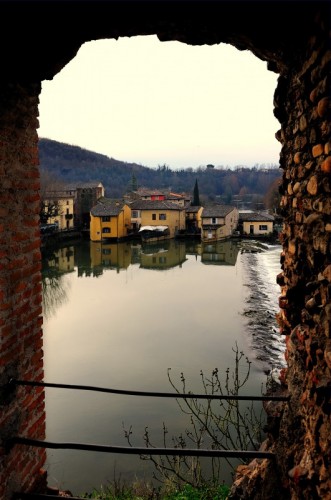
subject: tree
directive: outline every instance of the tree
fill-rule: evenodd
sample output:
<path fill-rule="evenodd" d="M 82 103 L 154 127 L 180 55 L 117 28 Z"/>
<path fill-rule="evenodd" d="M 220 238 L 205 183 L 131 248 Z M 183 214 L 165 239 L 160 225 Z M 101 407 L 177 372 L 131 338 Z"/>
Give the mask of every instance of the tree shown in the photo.
<path fill-rule="evenodd" d="M 163 448 L 169 448 L 188 449 L 192 447 L 197 449 L 206 447 L 212 450 L 239 450 L 246 451 L 259 450 L 260 445 L 264 438 L 265 411 L 260 403 L 253 400 L 248 403 L 237 398 L 240 394 L 250 375 L 251 362 L 238 347 L 237 342 L 232 349 L 235 356 L 233 369 L 227 368 L 223 376 L 216 367 L 208 377 L 201 370 L 200 377 L 202 388 L 202 394 L 206 396 L 210 395 L 213 399 L 200 399 L 194 396 L 192 391 L 188 390 L 188 384 L 183 373 L 181 373 L 179 384 L 174 382 L 171 376 L 171 368 L 168 368 L 168 379 L 175 393 L 179 395 L 177 402 L 180 411 L 187 416 L 187 426 L 184 432 L 177 436 L 170 437 L 167 426 L 163 422 Z M 172 484 L 179 489 L 184 484 L 188 484 L 194 487 L 214 487 L 219 484 L 225 460 L 234 473 L 238 464 L 230 458 L 214 457 L 210 459 L 210 469 L 203 467 L 203 461 L 197 456 L 173 456 L 169 450 L 169 455 L 149 455 L 148 451 L 139 458 L 151 462 L 155 469 L 153 477 L 162 484 Z M 157 447 L 152 443 L 150 431 L 146 425 L 143 438 L 147 449 Z M 133 433 L 131 425 L 127 430 L 123 425 L 125 437 L 129 445 L 133 446 L 132 437 Z M 239 462 L 248 464 L 249 458 L 239 458 Z M 220 498 L 215 496 L 207 498 Z"/>
<path fill-rule="evenodd" d="M 280 204 L 281 196 L 279 190 L 280 185 L 281 183 L 281 179 L 275 179 L 270 185 L 264 197 L 264 201 L 266 208 L 273 212 L 274 213 L 280 213 Z"/>
<path fill-rule="evenodd" d="M 199 206 L 201 205 L 200 200 L 199 193 L 198 182 L 196 178 L 193 194 L 193 200 L 191 204 L 193 206 Z"/>
<path fill-rule="evenodd" d="M 40 222 L 43 224 L 47 224 L 49 220 L 60 215 L 60 206 L 58 200 L 44 200 L 42 199 L 40 203 Z"/>
<path fill-rule="evenodd" d="M 40 182 L 41 186 L 40 191 L 40 222 L 43 224 L 47 224 L 49 220 L 60 215 L 60 205 L 58 200 L 54 194 L 57 191 L 64 189 L 64 183 L 56 177 L 46 170 L 42 170 L 41 173 Z"/>
<path fill-rule="evenodd" d="M 135 175 L 133 171 L 132 173 L 131 182 L 131 191 L 137 191 L 138 187 L 137 180 Z"/>

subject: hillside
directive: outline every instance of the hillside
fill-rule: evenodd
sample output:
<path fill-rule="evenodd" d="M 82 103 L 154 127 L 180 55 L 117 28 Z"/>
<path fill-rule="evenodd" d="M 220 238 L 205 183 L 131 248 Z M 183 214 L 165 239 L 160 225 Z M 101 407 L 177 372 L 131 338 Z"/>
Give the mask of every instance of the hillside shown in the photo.
<path fill-rule="evenodd" d="M 267 168 L 238 166 L 234 169 L 218 168 L 211 166 L 207 168 L 172 170 L 165 164 L 154 169 L 134 163 L 129 163 L 112 158 L 74 146 L 47 139 L 39 139 L 39 146 L 41 171 L 46 171 L 59 180 L 66 183 L 100 181 L 104 185 L 107 197 L 120 197 L 130 188 L 133 173 L 139 187 L 170 189 L 174 192 L 185 192 L 192 195 L 196 178 L 198 182 L 200 195 L 205 199 L 213 200 L 219 198 L 231 203 L 233 196 L 256 195 L 264 197 L 272 183 L 277 179 L 281 179 L 281 170 L 275 165 Z"/>

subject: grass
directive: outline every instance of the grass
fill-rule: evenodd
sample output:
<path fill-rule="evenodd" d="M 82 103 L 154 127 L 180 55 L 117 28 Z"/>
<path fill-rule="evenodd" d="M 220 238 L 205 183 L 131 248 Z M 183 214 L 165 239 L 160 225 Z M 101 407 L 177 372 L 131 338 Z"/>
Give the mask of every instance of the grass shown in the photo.
<path fill-rule="evenodd" d="M 104 500 L 226 500 L 230 490 L 229 486 L 223 485 L 212 487 L 204 487 L 196 488 L 190 485 L 184 485 L 181 489 L 167 492 L 163 492 L 145 484 L 146 485 L 135 485 L 131 487 L 126 487 L 122 486 L 118 492 L 114 486 L 107 487 L 103 487 L 99 490 L 94 489 L 90 494 L 83 496 L 86 498 Z"/>

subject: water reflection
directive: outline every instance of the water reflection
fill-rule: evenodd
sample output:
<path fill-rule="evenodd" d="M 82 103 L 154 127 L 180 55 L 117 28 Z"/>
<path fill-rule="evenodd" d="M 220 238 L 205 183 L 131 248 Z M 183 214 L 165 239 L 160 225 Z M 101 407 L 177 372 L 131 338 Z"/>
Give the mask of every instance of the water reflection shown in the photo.
<path fill-rule="evenodd" d="M 44 260 L 44 280 L 52 269 L 54 280 L 47 283 L 58 290 L 60 284 L 67 294 L 55 292 L 53 304 L 59 298 L 56 314 L 48 315 L 44 325 L 44 346 L 45 380 L 49 382 L 81 384 L 125 389 L 169 392 L 168 368 L 174 381 L 180 381 L 183 372 L 187 381 L 187 389 L 196 392 L 203 392 L 201 385 L 201 372 L 209 375 L 217 366 L 223 374 L 232 362 L 234 342 L 238 342 L 240 350 L 249 343 L 242 313 L 246 293 L 243 288 L 241 266 L 235 242 L 228 241 L 211 247 L 195 241 L 170 240 L 147 245 L 136 242 L 103 244 L 84 241 L 68 251 L 71 247 L 54 250 L 54 259 Z M 46 390 L 47 439 L 57 441 L 75 441 L 126 446 L 123 428 L 133 426 L 136 447 L 143 444 L 144 429 L 148 427 L 154 442 L 161 442 L 164 421 L 170 435 L 179 435 L 187 426 L 187 416 L 180 413 L 175 401 L 100 395 L 66 391 Z M 118 471 L 129 480 L 145 474 L 150 477 L 152 471 L 146 469 L 147 464 L 132 456 L 106 456 L 102 454 L 54 450 L 48 452 L 49 477 L 53 484 L 80 494 L 106 483 L 112 476 L 115 462 Z M 244 388 L 247 394 L 260 394 L 264 373 L 252 366 L 252 375 Z M 60 255 L 72 257 L 73 252 L 74 266 L 66 269 Z M 229 478 L 229 471 L 224 467 L 224 478 Z M 204 266 L 203 255 L 210 264 Z"/>
<path fill-rule="evenodd" d="M 141 267 L 145 269 L 151 269 L 160 271 L 169 269 L 173 267 L 180 266 L 186 261 L 186 250 L 184 245 L 174 240 L 164 240 L 166 241 L 146 244 L 143 245 L 141 249 L 140 262 Z"/>
<path fill-rule="evenodd" d="M 55 314 L 57 308 L 68 300 L 69 285 L 70 284 L 63 279 L 64 274 L 69 273 L 74 271 L 74 246 L 67 246 L 69 247 L 57 248 L 50 248 L 44 249 L 42 261 L 42 300 L 43 314 L 46 319 Z"/>
<path fill-rule="evenodd" d="M 222 265 L 230 265 L 234 266 L 236 263 L 238 252 L 238 246 L 235 242 L 231 241 L 227 241 L 223 242 L 219 241 L 211 244 L 205 243 L 204 242 L 202 247 L 201 262 L 205 264 Z"/>

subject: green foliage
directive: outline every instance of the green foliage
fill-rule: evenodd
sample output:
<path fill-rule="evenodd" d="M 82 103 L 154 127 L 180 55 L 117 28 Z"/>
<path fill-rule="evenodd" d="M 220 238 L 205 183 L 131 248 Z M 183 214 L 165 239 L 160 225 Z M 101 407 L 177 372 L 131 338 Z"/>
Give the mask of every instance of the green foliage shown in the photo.
<path fill-rule="evenodd" d="M 131 184 L 131 191 L 136 191 L 138 188 L 137 180 L 135 175 L 133 171 L 132 173 Z"/>
<path fill-rule="evenodd" d="M 222 485 L 215 487 L 195 488 L 190 485 L 185 485 L 182 489 L 170 495 L 163 497 L 164 500 L 225 500 L 228 496 L 230 490 L 228 486 Z"/>
<path fill-rule="evenodd" d="M 144 490 L 141 485 L 137 486 L 133 485 L 132 487 L 123 487 L 120 492 L 116 492 L 113 486 L 106 487 L 99 490 L 95 489 L 89 494 L 85 494 L 84 498 L 99 500 L 181 500 L 226 500 L 228 496 L 230 489 L 227 485 L 220 485 L 213 487 L 204 487 L 196 488 L 190 485 L 185 485 L 179 489 L 175 489 L 171 492 L 163 491 L 160 489 L 152 489 L 147 485 Z"/>
<path fill-rule="evenodd" d="M 194 187 L 193 195 L 192 206 L 200 206 L 201 204 L 199 194 L 199 190 L 198 183 L 197 179 L 196 179 Z"/>

